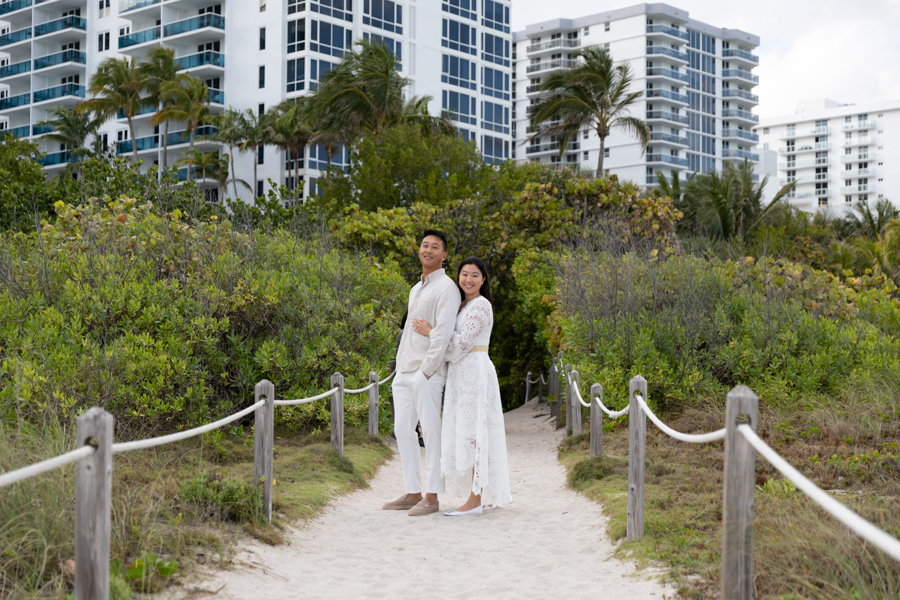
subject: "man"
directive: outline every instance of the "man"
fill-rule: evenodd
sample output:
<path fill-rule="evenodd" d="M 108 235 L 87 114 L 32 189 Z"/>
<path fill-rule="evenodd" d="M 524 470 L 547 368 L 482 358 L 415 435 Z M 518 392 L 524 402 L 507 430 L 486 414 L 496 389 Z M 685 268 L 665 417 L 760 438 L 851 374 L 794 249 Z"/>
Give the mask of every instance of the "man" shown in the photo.
<path fill-rule="evenodd" d="M 429 229 L 424 232 L 419 251 L 419 258 L 423 271 L 420 280 L 411 290 L 408 303 L 408 319 L 401 338 L 396 357 L 397 373 L 392 384 L 394 403 L 394 430 L 402 465 L 406 494 L 382 507 L 387 510 L 408 510 L 409 516 L 421 516 L 440 511 L 438 494 L 444 492 L 444 483 L 440 472 L 441 434 L 441 399 L 447 368 L 444 355 L 453 333 L 461 299 L 456 283 L 446 274 L 442 266 L 447 257 L 447 243 L 445 233 Z M 426 452 L 426 495 L 422 495 L 420 476 L 420 453 L 415 432 L 416 421 L 421 422 Z M 416 318 L 423 319 L 434 327 L 428 337 L 415 332 L 413 323 Z"/>

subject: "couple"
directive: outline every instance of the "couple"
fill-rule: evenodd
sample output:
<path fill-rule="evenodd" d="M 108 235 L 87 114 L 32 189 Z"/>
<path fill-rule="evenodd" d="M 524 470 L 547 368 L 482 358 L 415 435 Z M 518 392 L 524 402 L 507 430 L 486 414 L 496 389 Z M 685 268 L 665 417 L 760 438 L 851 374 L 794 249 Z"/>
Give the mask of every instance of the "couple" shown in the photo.
<path fill-rule="evenodd" d="M 447 516 L 476 515 L 511 502 L 504 425 L 497 374 L 488 354 L 493 316 L 487 270 L 481 259 L 470 257 L 461 263 L 457 283 L 447 276 L 442 266 L 447 257 L 447 237 L 440 231 L 426 230 L 418 250 L 423 271 L 421 279 L 410 291 L 407 322 L 396 355 L 397 374 L 392 384 L 395 417 L 394 430 L 403 469 L 406 494 L 383 506 L 388 510 L 407 510 L 411 517 L 439 512 L 438 494 L 445 491 L 445 479 L 452 493 L 470 496 L 464 505 L 446 512 Z M 426 495 L 421 494 L 419 445 L 414 431 L 417 421 L 422 425 L 426 454 Z M 442 417 L 442 395 L 445 379 L 447 388 Z"/>

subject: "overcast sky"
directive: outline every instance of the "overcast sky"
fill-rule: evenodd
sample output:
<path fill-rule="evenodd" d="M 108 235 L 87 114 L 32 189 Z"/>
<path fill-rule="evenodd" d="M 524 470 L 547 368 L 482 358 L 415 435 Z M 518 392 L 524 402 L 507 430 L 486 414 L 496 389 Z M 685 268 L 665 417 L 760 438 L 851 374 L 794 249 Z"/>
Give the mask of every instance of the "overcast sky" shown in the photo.
<path fill-rule="evenodd" d="M 760 76 L 760 85 L 753 90 L 761 99 L 755 112 L 764 118 L 794 113 L 798 101 L 825 97 L 844 103 L 858 104 L 877 100 L 900 100 L 900 0 L 753 0 L 741 2 L 722 0 L 678 0 L 666 3 L 687 10 L 692 18 L 716 27 L 739 29 L 760 36 L 760 47 L 756 49 L 761 63 L 753 72 Z M 575 18 L 639 3 L 628 0 L 512 0 L 512 30 L 521 31 L 527 24 L 558 18 Z"/>

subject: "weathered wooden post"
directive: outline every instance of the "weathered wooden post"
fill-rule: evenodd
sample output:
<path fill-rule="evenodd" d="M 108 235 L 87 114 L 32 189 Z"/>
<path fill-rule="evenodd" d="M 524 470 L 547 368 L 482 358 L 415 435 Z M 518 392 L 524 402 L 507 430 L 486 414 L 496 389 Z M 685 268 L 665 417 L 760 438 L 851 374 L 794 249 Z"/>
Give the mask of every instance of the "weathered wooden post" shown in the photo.
<path fill-rule="evenodd" d="M 531 385 L 532 387 L 531 374 L 533 374 L 529 371 L 526 376 L 526 385 L 525 402 L 527 403 L 531 398 Z"/>
<path fill-rule="evenodd" d="M 262 380 L 255 387 L 255 402 L 265 399 L 266 403 L 255 410 L 254 440 L 254 478 L 257 483 L 262 479 L 263 489 L 262 499 L 264 512 L 267 522 L 271 522 L 272 508 L 273 464 L 274 429 L 274 405 L 275 395 L 274 384 L 267 380 Z"/>
<path fill-rule="evenodd" d="M 331 384 L 332 388 L 337 388 L 333 393 L 331 397 L 331 446 L 334 451 L 339 452 L 343 457 L 344 441 L 344 379 L 343 375 L 339 373 L 334 373 L 331 378 Z"/>
<path fill-rule="evenodd" d="M 552 360 L 552 365 L 549 371 L 548 388 L 548 395 L 552 395 L 554 398 L 554 402 L 551 406 L 551 417 L 558 421 L 559 417 L 559 406 L 560 402 L 559 391 L 559 384 L 558 364 L 558 360 L 555 356 Z"/>
<path fill-rule="evenodd" d="M 629 453 L 627 515 L 627 540 L 633 540 L 640 539 L 643 535 L 645 450 L 646 428 L 646 415 L 635 398 L 638 393 L 647 402 L 647 382 L 642 376 L 636 376 L 630 381 L 629 407 Z"/>
<path fill-rule="evenodd" d="M 369 407 L 368 430 L 369 434 L 374 435 L 378 435 L 379 417 L 379 398 L 380 398 L 378 373 L 374 372 L 369 372 L 369 383 L 374 385 L 368 390 L 369 398 Z"/>
<path fill-rule="evenodd" d="M 598 383 L 591 385 L 590 432 L 590 439 L 591 459 L 602 455 L 603 413 L 599 403 L 603 398 L 603 391 L 602 386 Z"/>
<path fill-rule="evenodd" d="M 538 378 L 538 405 L 542 402 L 546 402 L 546 399 L 544 397 L 544 386 L 543 373 L 539 373 Z"/>
<path fill-rule="evenodd" d="M 572 417 L 574 400 L 569 379 L 569 375 L 573 369 L 573 365 L 567 363 L 564 367 L 565 386 L 565 417 L 566 437 L 571 436 L 573 431 L 573 421 Z"/>
<path fill-rule="evenodd" d="M 114 423 L 112 415 L 96 407 L 90 409 L 77 419 L 76 430 L 76 448 L 96 444 L 96 450 L 92 454 L 77 461 L 76 471 L 75 562 L 75 600 L 109 600 L 110 537 L 111 527 L 112 443 Z"/>
<path fill-rule="evenodd" d="M 752 561 L 753 531 L 753 510 L 755 486 L 755 450 L 737 428 L 742 424 L 746 424 L 756 431 L 758 418 L 758 397 L 747 387 L 742 385 L 734 388 L 727 395 L 724 479 L 722 558 L 721 571 L 721 599 L 726 600 L 751 600 L 753 596 L 753 565 Z"/>
<path fill-rule="evenodd" d="M 578 398 L 578 391 L 580 391 L 580 376 L 577 370 L 571 371 L 571 383 L 572 387 L 571 400 L 572 434 L 577 435 L 582 434 L 582 418 L 581 403 Z"/>

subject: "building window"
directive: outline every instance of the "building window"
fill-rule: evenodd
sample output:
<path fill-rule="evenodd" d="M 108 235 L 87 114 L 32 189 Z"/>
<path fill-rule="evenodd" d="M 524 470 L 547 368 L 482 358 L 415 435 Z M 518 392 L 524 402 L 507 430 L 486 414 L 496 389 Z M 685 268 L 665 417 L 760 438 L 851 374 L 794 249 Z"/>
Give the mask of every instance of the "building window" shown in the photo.
<path fill-rule="evenodd" d="M 605 147 L 604 150 L 604 158 L 609 158 L 610 156 L 610 149 L 609 147 Z"/>
<path fill-rule="evenodd" d="M 499 36 L 483 33 L 482 38 L 483 46 L 482 59 L 497 64 L 508 67 L 510 66 L 509 56 L 510 50 L 510 42 Z"/>
<path fill-rule="evenodd" d="M 590 31 L 589 27 L 585 27 L 583 30 L 583 34 L 582 32 L 583 37 L 589 35 Z"/>
<path fill-rule="evenodd" d="M 352 22 L 352 0 L 312 0 L 310 8 L 312 12 L 315 12 L 325 16 Z"/>
<path fill-rule="evenodd" d="M 264 165 L 265 159 L 264 145 L 260 145 L 257 149 L 257 164 L 260 165 Z"/>
<path fill-rule="evenodd" d="M 454 91 L 442 90 L 442 109 L 449 111 L 451 120 L 472 125 L 477 126 L 476 109 L 476 101 L 474 97 Z"/>
<path fill-rule="evenodd" d="M 402 7 L 391 0 L 364 0 L 364 7 L 363 24 L 379 28 L 394 33 L 399 34 L 403 34 L 402 23 Z"/>
<path fill-rule="evenodd" d="M 768 135 L 770 132 L 769 128 L 767 127 L 766 126 L 763 130 L 763 134 L 766 135 Z"/>
<path fill-rule="evenodd" d="M 287 5 L 287 10 L 288 14 L 293 14 L 302 12 L 306 10 L 306 0 L 288 0 Z"/>
<path fill-rule="evenodd" d="M 287 93 L 300 91 L 305 89 L 305 59 L 304 58 L 292 59 L 287 61 L 287 80 L 286 89 Z"/>
<path fill-rule="evenodd" d="M 260 0 L 260 12 L 265 12 L 266 10 L 266 0 Z"/>
<path fill-rule="evenodd" d="M 98 40 L 98 52 L 108 51 L 110 47 L 110 32 L 99 33 Z"/>
<path fill-rule="evenodd" d="M 364 32 L 364 39 L 383 44 L 397 57 L 398 61 L 402 60 L 402 44 L 398 39 L 396 41 L 389 37 L 374 33 Z"/>
<path fill-rule="evenodd" d="M 287 52 L 292 53 L 305 50 L 305 18 L 288 22 L 287 39 Z"/>
<path fill-rule="evenodd" d="M 310 59 L 310 67 L 309 71 L 310 77 L 310 82 L 309 89 L 314 90 L 318 89 L 318 83 L 337 65 L 323 60 Z"/>
<path fill-rule="evenodd" d="M 484 66 L 482 76 L 482 94 L 509 101 L 510 75 L 499 70 Z"/>
<path fill-rule="evenodd" d="M 259 105 L 258 103 L 258 115 L 262 115 L 265 114 L 265 105 L 264 103 L 260 103 Z"/>
<path fill-rule="evenodd" d="M 476 63 L 463 58 L 444 54 L 442 58 L 442 82 L 452 85 L 473 90 L 477 90 L 477 78 Z"/>
<path fill-rule="evenodd" d="M 502 3 L 492 0 L 483 0 L 483 7 L 484 17 L 482 20 L 482 25 L 504 33 L 510 33 L 510 8 L 501 4 Z"/>
<path fill-rule="evenodd" d="M 311 27 L 310 36 L 310 50 L 339 58 L 343 57 L 345 51 L 349 51 L 352 45 L 352 31 L 348 28 L 326 22 L 314 21 L 313 19 L 310 23 Z"/>
<path fill-rule="evenodd" d="M 482 152 L 485 162 L 493 163 L 502 162 L 509 157 L 509 142 L 500 138 L 484 135 L 482 138 Z M 558 155 L 554 155 L 557 159 L 558 163 Z"/>
<path fill-rule="evenodd" d="M 266 28 L 262 27 L 259 31 L 260 31 L 259 40 L 259 50 L 265 50 L 266 46 Z"/>
<path fill-rule="evenodd" d="M 265 66 L 259 66 L 259 88 L 261 89 L 265 87 Z"/>
<path fill-rule="evenodd" d="M 610 22 L 605 22 L 604 25 L 604 30 L 605 32 L 609 32 L 610 30 Z"/>
<path fill-rule="evenodd" d="M 450 49 L 473 55 L 477 55 L 476 48 L 476 31 L 474 27 L 449 19 L 443 19 L 442 46 Z"/>
<path fill-rule="evenodd" d="M 260 197 L 264 196 L 264 181 L 262 180 L 258 180 L 256 186 L 257 184 L 256 191 L 256 197 Z"/>
<path fill-rule="evenodd" d="M 482 102 L 482 116 L 483 120 L 482 127 L 485 129 L 505 134 L 509 134 L 509 108 L 492 102 Z"/>
<path fill-rule="evenodd" d="M 472 20 L 477 20 L 476 4 L 476 0 L 443 0 L 442 7 L 444 12 Z"/>

